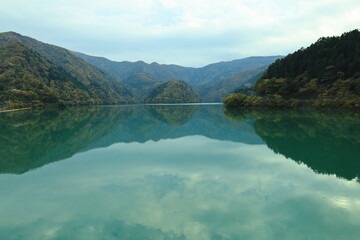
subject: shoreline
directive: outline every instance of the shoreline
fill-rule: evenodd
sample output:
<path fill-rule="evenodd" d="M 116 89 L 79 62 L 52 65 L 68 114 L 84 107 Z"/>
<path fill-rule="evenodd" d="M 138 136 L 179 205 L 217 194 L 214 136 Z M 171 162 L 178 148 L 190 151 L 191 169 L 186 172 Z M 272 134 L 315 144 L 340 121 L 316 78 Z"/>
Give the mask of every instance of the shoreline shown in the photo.
<path fill-rule="evenodd" d="M 32 107 L 27 107 L 29 108 L 22 108 L 14 109 L 4 110 L 0 111 L 0 113 L 6 112 L 10 112 L 19 111 L 32 109 Z"/>

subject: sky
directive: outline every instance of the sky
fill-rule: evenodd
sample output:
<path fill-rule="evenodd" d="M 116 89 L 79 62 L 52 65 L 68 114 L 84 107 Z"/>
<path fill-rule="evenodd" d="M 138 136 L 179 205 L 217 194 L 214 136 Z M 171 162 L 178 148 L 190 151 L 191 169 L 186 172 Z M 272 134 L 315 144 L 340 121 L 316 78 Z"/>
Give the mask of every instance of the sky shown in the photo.
<path fill-rule="evenodd" d="M 360 0 L 272 0 L 223 0 L 219 1 L 209 0 L 53 0 L 0 0 L 0 32 L 13 31 L 36 39 L 72 50 L 95 56 L 101 56 L 116 61 L 135 61 L 142 60 L 149 63 L 154 62 L 165 64 L 176 64 L 187 66 L 200 67 L 211 63 L 236 59 L 252 56 L 286 55 L 302 47 L 306 47 L 321 37 L 340 35 L 345 32 L 360 28 Z"/>

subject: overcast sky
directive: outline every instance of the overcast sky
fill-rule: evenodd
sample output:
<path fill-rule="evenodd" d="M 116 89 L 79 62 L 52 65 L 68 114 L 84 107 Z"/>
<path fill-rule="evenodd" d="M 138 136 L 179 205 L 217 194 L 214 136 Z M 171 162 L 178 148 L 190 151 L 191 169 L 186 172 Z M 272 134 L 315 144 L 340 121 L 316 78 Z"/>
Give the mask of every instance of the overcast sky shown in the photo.
<path fill-rule="evenodd" d="M 354 0 L 232 0 L 72 0 L 0 0 L 0 32 L 14 31 L 37 39 L 41 41 L 61 46 L 71 50 L 78 51 L 91 55 L 107 57 L 112 60 L 119 61 L 127 60 L 132 61 L 143 60 L 147 62 L 170 63 L 196 67 L 215 62 L 231 60 L 251 56 L 285 55 L 302 47 L 306 47 L 322 36 L 331 36 L 340 34 L 360 27 L 360 0 Z"/>

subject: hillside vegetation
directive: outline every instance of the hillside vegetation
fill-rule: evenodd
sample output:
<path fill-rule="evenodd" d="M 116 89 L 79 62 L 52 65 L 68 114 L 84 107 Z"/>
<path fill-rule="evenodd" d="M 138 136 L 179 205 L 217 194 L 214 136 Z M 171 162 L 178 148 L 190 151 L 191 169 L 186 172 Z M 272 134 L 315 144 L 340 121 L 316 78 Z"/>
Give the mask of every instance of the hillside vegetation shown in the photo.
<path fill-rule="evenodd" d="M 200 68 L 186 67 L 175 65 L 170 65 L 154 63 L 148 64 L 142 61 L 134 62 L 122 61 L 124 62 L 116 62 L 100 57 L 95 57 L 80 53 L 74 52 L 75 54 L 94 66 L 100 69 L 109 76 L 119 81 L 127 87 L 132 90 L 136 96 L 139 88 L 141 93 L 143 86 L 138 81 L 137 77 L 133 78 L 134 75 L 144 75 L 162 83 L 175 79 L 184 81 L 196 90 L 205 102 L 221 102 L 224 97 L 236 89 L 249 81 L 253 85 L 261 72 L 262 74 L 268 66 L 282 56 L 256 57 L 251 57 L 230 61 L 214 63 Z M 131 78 L 139 85 L 132 84 L 129 86 Z M 149 87 L 146 83 L 145 88 Z"/>
<path fill-rule="evenodd" d="M 306 107 L 329 108 L 360 108 L 360 34 L 359 30 L 354 30 L 337 37 L 323 37 L 306 49 L 303 48 L 271 64 L 262 77 L 257 80 L 255 87 L 256 96 L 251 97 L 241 94 L 233 94 L 224 99 L 224 103 L 229 107 L 265 106 L 268 107 Z"/>
<path fill-rule="evenodd" d="M 148 64 L 144 62 L 114 62 L 105 58 L 88 56 L 84 54 L 72 52 L 63 48 L 41 42 L 14 32 L 0 33 L 1 58 L 0 81 L 0 108 L 5 105 L 9 108 L 25 106 L 68 105 L 109 104 L 142 102 L 146 101 L 163 103 L 194 102 L 199 102 L 200 96 L 207 102 L 220 102 L 222 98 L 240 86 L 252 86 L 255 80 L 265 69 L 271 63 L 280 56 L 260 57 L 252 57 L 225 62 L 214 63 L 200 68 L 185 67 L 174 65 L 169 65 L 154 63 Z M 162 84 L 177 78 L 192 87 L 180 88 L 174 86 L 174 92 L 170 94 L 171 90 L 167 90 L 156 97 L 152 92 Z"/>
<path fill-rule="evenodd" d="M 123 81 L 122 82 L 123 85 L 132 92 L 134 96 L 139 102 L 143 102 L 145 97 L 155 88 L 161 84 L 162 84 L 162 82 L 150 75 L 143 73 L 137 73 L 130 76 Z"/>
<path fill-rule="evenodd" d="M 178 79 L 185 82 L 193 87 L 198 86 L 215 83 L 223 79 L 231 77 L 241 72 L 267 66 L 272 63 L 281 56 L 255 57 L 251 57 L 229 61 L 210 64 L 206 66 L 198 68 L 190 67 L 185 67 L 172 64 L 169 65 L 165 64 L 159 64 L 155 62 L 150 64 L 141 61 L 135 62 L 127 62 L 129 61 L 118 62 L 112 61 L 102 57 L 95 57 L 80 53 L 74 52 L 75 54 L 115 79 L 122 81 L 132 75 L 138 73 L 149 75 L 162 82 L 166 82 L 174 79 Z"/>
<path fill-rule="evenodd" d="M 16 91 L 31 90 L 38 93 L 40 87 L 46 84 L 51 95 L 59 95 L 55 92 L 63 91 L 67 87 L 66 96 L 59 96 L 59 99 L 64 101 L 68 104 L 108 104 L 132 102 L 134 101 L 130 92 L 126 89 L 118 82 L 109 78 L 99 70 L 73 54 L 69 50 L 52 45 L 43 43 L 34 39 L 12 32 L 0 33 L 0 43 L 2 50 L 0 57 L 5 67 L 0 73 L 4 77 L 10 74 L 13 83 L 15 79 L 19 88 L 12 88 Z M 11 99 L 7 99 L 22 104 L 24 100 L 36 100 L 45 104 L 57 102 L 53 99 L 49 102 L 44 98 L 38 98 L 34 95 L 29 99 L 21 97 L 17 99 L 18 94 Z M 28 82 L 28 78 L 24 77 L 24 73 L 30 73 L 42 83 L 38 86 Z M 3 89 L 9 89 L 14 86 L 7 85 L 10 81 L 9 79 L 0 84 Z M 16 57 L 22 60 L 18 60 L 23 64 L 10 64 Z M 61 73 L 48 74 L 49 69 L 60 71 Z M 44 69 L 39 71 L 45 71 L 45 73 L 35 73 L 33 69 Z M 48 67 L 41 66 L 46 62 Z M 1 91 L 1 95 L 8 94 Z M 53 83 L 53 85 L 49 85 L 48 81 Z M 35 54 L 30 54 L 30 49 Z M 29 58 L 29 54 L 34 57 Z M 64 83 L 59 85 L 59 81 Z M 77 91 L 69 90 L 73 88 Z"/>
<path fill-rule="evenodd" d="M 90 98 L 87 87 L 62 68 L 56 66 L 32 50 L 17 42 L 10 42 L 0 45 L 0 102 L 7 102 L 8 107 L 17 107 L 26 104 L 40 106 L 38 105 L 51 104 L 63 105 L 66 104 L 94 104 L 99 103 L 98 99 Z"/>
<path fill-rule="evenodd" d="M 237 88 L 244 89 L 253 88 L 257 79 L 263 74 L 267 67 L 268 66 L 264 67 L 253 69 L 241 72 L 228 78 L 223 79 L 215 83 L 202 86 L 197 89 L 199 93 L 202 97 L 204 102 L 221 102 L 229 93 L 236 92 Z"/>
<path fill-rule="evenodd" d="M 176 80 L 172 80 L 162 84 L 157 87 L 151 91 L 149 95 L 145 99 L 145 103 L 196 103 L 201 102 L 200 98 L 198 95 L 189 85 L 182 81 Z"/>

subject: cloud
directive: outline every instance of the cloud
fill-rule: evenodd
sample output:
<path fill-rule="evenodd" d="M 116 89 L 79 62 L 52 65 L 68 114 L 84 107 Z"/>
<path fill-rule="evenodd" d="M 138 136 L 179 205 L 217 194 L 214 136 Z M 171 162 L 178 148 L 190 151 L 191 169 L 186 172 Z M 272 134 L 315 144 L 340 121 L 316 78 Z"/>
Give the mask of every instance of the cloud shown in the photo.
<path fill-rule="evenodd" d="M 273 1 L 255 0 L 228 0 L 218 1 L 196 0 L 146 0 L 118 1 L 112 0 L 96 1 L 92 0 L 64 1 L 57 0 L 53 1 L 37 0 L 32 1 L 18 0 L 0 2 L 0 9 L 1 31 L 7 31 L 11 30 L 78 51 L 90 54 L 101 55 L 117 60 L 136 60 L 157 61 L 161 63 L 177 63 L 185 65 L 199 66 L 216 61 L 229 60 L 254 55 L 286 54 L 317 40 L 320 36 L 337 35 L 356 28 L 360 25 L 360 5 L 357 0 L 334 1 L 317 1 L 303 0 L 293 1 L 277 0 Z"/>

